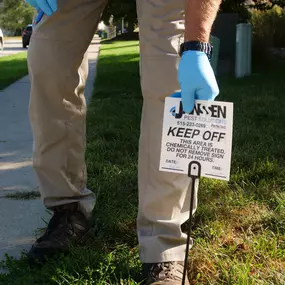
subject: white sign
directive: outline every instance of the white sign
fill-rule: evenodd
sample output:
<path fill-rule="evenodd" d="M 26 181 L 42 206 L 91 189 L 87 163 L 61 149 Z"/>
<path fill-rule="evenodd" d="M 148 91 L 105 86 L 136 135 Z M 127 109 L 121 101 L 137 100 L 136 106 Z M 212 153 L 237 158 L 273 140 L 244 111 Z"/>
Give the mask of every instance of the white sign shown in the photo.
<path fill-rule="evenodd" d="M 188 174 L 189 164 L 193 161 L 199 162 L 201 166 L 201 176 L 228 181 L 230 177 L 231 153 L 232 143 L 233 107 L 233 103 L 212 101 L 204 101 L 196 100 L 195 107 L 191 114 L 183 112 L 182 106 L 180 98 L 175 98 L 169 97 L 165 99 L 165 104 L 160 164 L 160 171 Z"/>

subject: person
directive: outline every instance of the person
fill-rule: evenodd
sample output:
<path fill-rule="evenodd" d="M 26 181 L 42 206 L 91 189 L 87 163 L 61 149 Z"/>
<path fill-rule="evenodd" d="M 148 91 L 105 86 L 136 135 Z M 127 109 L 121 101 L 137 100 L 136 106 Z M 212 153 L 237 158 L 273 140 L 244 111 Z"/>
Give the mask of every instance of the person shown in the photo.
<path fill-rule="evenodd" d="M 141 86 L 144 101 L 142 110 L 138 170 L 139 201 L 137 223 L 140 257 L 146 284 L 160 284 L 175 285 L 181 283 L 186 244 L 186 235 L 181 231 L 181 226 L 189 217 L 190 194 L 188 190 L 189 180 L 187 176 L 159 171 L 160 150 L 164 105 L 164 99 L 180 89 L 184 112 L 192 112 L 195 99 L 214 100 L 219 91 L 215 76 L 210 64 L 211 47 L 209 40 L 211 29 L 220 5 L 221 0 L 137 0 L 137 8 L 140 38 L 140 64 Z M 28 253 L 28 259 L 41 261 L 55 253 L 68 251 L 70 242 L 77 242 L 88 232 L 90 225 L 89 221 L 95 202 L 95 195 L 86 186 L 85 145 L 85 130 L 86 106 L 84 91 L 87 75 L 87 56 L 86 51 L 95 33 L 107 0 L 27 0 L 28 3 L 44 12 L 46 16 L 35 26 L 28 52 L 28 64 L 31 82 L 31 91 L 29 111 L 34 139 L 33 164 L 37 177 L 44 206 L 54 212 L 43 236 L 38 239 Z M 197 206 L 197 186 L 196 184 L 195 205 L 195 211 Z"/>

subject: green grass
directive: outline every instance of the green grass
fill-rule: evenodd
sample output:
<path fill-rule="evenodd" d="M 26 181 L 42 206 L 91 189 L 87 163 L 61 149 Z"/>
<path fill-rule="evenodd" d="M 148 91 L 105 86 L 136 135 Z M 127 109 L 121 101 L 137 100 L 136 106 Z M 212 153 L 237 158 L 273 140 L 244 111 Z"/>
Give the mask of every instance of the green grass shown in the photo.
<path fill-rule="evenodd" d="M 32 190 L 34 191 L 27 191 L 29 192 L 24 191 L 20 191 L 15 193 L 6 194 L 5 197 L 10 199 L 21 200 L 31 200 L 35 199 L 40 198 L 40 192 L 38 191 Z"/>
<path fill-rule="evenodd" d="M 19 79 L 28 74 L 27 59 L 27 52 L 23 52 L 18 54 L 9 56 L 0 57 L 0 90 L 6 87 L 14 82 Z"/>
<path fill-rule="evenodd" d="M 14 40 L 12 41 L 17 40 L 19 41 L 22 40 L 22 37 L 20 36 L 12 36 L 8 37 L 4 37 L 4 41 L 7 41 Z"/>
<path fill-rule="evenodd" d="M 285 83 L 283 76 L 284 64 L 279 63 L 257 72 L 252 76 L 238 81 L 228 78 L 220 78 L 221 94 L 217 100 L 234 101 L 235 107 L 232 175 L 229 183 L 214 180 L 202 179 L 199 191 L 199 206 L 194 223 L 195 245 L 190 255 L 189 275 L 191 279 L 191 284 L 200 285 L 204 284 L 215 285 L 225 284 L 239 285 L 272 284 L 281 285 L 285 284 L 285 157 L 284 152 L 285 130 L 285 102 L 283 98 L 285 91 Z M 137 250 L 137 241 L 135 223 L 137 207 L 137 157 L 141 103 L 142 103 L 139 84 L 138 49 L 137 42 L 119 42 L 103 45 L 99 63 L 94 95 L 89 107 L 87 125 L 87 159 L 89 175 L 88 187 L 94 190 L 98 196 L 98 202 L 94 214 L 97 227 L 96 233 L 90 234 L 87 243 L 72 250 L 71 254 L 50 262 L 40 269 L 29 269 L 24 256 L 19 262 L 9 258 L 3 266 L 10 272 L 0 275 L 0 284 L 7 285 L 56 284 L 61 285 L 69 284 L 73 285 L 110 284 L 133 285 L 140 280 L 140 266 Z"/>

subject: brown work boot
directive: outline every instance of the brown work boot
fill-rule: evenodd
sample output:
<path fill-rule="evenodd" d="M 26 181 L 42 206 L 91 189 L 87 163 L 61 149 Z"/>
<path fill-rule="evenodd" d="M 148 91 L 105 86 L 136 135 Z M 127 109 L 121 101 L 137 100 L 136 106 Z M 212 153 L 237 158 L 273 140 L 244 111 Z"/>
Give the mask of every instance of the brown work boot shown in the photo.
<path fill-rule="evenodd" d="M 37 262 L 42 263 L 48 258 L 58 253 L 65 253 L 69 251 L 69 246 L 72 244 L 78 243 L 82 238 L 89 230 L 89 225 L 88 221 L 84 215 L 78 210 L 78 203 L 72 203 L 62 206 L 58 206 L 53 209 L 54 214 L 49 223 L 45 232 L 43 236 L 38 239 L 37 240 L 30 250 L 27 255 L 29 263 L 33 264 Z"/>
<path fill-rule="evenodd" d="M 184 262 L 163 262 L 165 263 L 143 264 L 143 276 L 145 281 L 145 285 L 181 285 L 182 283 L 184 266 Z M 185 283 L 185 285 L 189 285 L 189 281 L 187 276 L 186 278 Z"/>

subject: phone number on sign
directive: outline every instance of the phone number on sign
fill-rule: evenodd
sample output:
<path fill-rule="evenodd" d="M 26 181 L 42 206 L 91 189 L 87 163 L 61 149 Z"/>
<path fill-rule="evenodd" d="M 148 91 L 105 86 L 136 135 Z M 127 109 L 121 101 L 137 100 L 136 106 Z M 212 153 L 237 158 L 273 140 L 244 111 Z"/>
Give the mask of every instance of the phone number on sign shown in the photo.
<path fill-rule="evenodd" d="M 201 128 L 206 128 L 206 124 L 197 123 L 189 122 L 181 121 L 177 121 L 177 125 L 180 126 L 194 127 Z"/>

